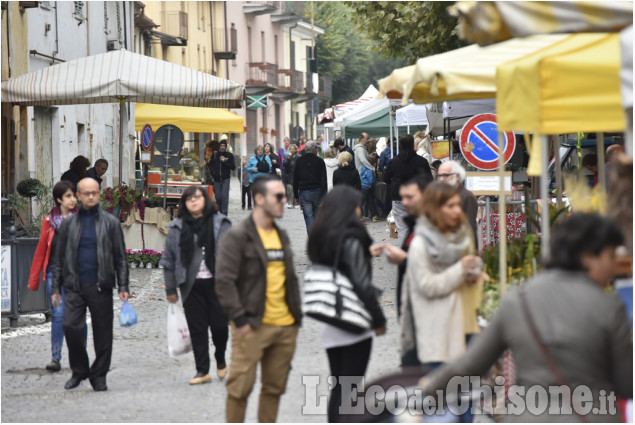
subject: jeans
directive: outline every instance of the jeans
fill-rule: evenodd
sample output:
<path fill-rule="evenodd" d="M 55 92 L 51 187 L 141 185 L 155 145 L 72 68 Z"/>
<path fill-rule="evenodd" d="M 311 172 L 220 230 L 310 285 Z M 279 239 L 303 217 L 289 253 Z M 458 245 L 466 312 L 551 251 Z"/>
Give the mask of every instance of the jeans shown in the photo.
<path fill-rule="evenodd" d="M 342 404 L 342 400 L 346 400 L 350 399 L 350 394 L 343 394 L 341 377 L 356 377 L 363 378 L 370 358 L 373 337 L 368 338 L 352 345 L 331 348 L 327 349 L 327 353 L 330 367 L 331 375 L 337 377 L 337 383 L 331 391 L 328 407 L 328 423 L 340 422 L 340 408 Z"/>
<path fill-rule="evenodd" d="M 317 214 L 322 193 L 320 189 L 313 189 L 311 190 L 303 190 L 299 192 L 299 200 L 303 214 L 307 230 L 308 234 L 315 217 Z"/>
<path fill-rule="evenodd" d="M 61 303 L 56 307 L 51 304 L 51 309 L 52 313 L 51 318 L 51 343 L 52 359 L 59 362 L 62 357 L 62 351 L 64 340 L 63 320 L 64 316 L 65 290 L 63 286 L 60 288 L 61 296 Z M 52 275 L 52 267 L 48 265 L 46 273 L 46 291 L 49 304 L 51 299 Z M 86 345 L 87 335 L 87 328 L 85 325 L 83 333 L 83 337 L 84 345 Z"/>
<path fill-rule="evenodd" d="M 228 209 L 229 196 L 230 182 L 231 178 L 227 178 L 227 179 L 214 183 L 214 192 L 217 204 L 221 213 L 227 215 Z"/>
<path fill-rule="evenodd" d="M 245 208 L 246 204 L 245 203 L 245 197 L 247 197 L 248 205 L 249 208 L 253 207 L 252 206 L 252 199 L 251 186 L 250 184 L 246 186 L 243 184 L 241 184 L 242 191 L 241 196 L 242 204 L 242 208 Z"/>

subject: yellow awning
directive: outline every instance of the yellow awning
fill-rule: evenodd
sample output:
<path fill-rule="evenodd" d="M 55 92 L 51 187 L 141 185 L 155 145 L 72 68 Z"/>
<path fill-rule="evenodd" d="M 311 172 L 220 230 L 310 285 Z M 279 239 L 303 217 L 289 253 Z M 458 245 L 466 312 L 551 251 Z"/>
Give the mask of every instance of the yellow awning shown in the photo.
<path fill-rule="evenodd" d="M 244 119 L 240 116 L 224 109 L 214 108 L 206 108 L 152 104 L 137 103 L 135 109 L 135 130 L 140 132 L 145 124 L 150 124 L 154 132 L 162 126 L 168 124 L 177 125 L 183 132 L 212 133 L 243 133 L 244 129 Z"/>
<path fill-rule="evenodd" d="M 603 34 L 582 33 L 572 35 L 546 48 L 499 66 L 496 74 L 498 125 L 502 131 L 516 130 L 544 134 L 555 134 L 602 131 L 607 132 L 625 130 L 625 119 L 620 90 L 620 76 L 621 60 L 619 34 Z"/>
<path fill-rule="evenodd" d="M 381 92 L 385 95 L 401 86 L 404 105 L 410 97 L 416 104 L 457 100 L 492 98 L 496 96 L 496 88 L 495 83 L 496 67 L 502 63 L 525 56 L 568 37 L 562 34 L 551 35 L 540 35 L 518 39 L 513 39 L 493 45 L 484 47 L 473 45 L 447 52 L 419 59 L 415 65 L 396 70 L 388 77 L 380 81 Z M 395 97 L 393 92 L 390 97 Z"/>
<path fill-rule="evenodd" d="M 459 17 L 459 36 L 469 42 L 485 45 L 516 37 L 523 37 L 534 34 L 555 33 L 602 32 L 616 31 L 633 24 L 633 1 L 588 1 L 460 1 L 449 8 L 451 14 Z"/>

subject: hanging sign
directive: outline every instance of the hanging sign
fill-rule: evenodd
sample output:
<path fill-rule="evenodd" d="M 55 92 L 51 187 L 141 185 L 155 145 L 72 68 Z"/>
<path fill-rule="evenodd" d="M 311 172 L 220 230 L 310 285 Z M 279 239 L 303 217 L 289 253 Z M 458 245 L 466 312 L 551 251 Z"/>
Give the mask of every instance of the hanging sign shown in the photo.
<path fill-rule="evenodd" d="M 460 150 L 467 162 L 479 169 L 484 170 L 497 170 L 499 163 L 498 128 L 496 114 L 487 114 L 477 115 L 468 120 L 463 127 L 460 138 Z M 502 133 L 504 140 L 504 163 L 508 162 L 512 156 L 516 146 L 514 133 L 510 131 Z"/>
<path fill-rule="evenodd" d="M 247 108 L 260 108 L 267 107 L 267 95 L 249 95 L 246 97 L 247 101 Z"/>

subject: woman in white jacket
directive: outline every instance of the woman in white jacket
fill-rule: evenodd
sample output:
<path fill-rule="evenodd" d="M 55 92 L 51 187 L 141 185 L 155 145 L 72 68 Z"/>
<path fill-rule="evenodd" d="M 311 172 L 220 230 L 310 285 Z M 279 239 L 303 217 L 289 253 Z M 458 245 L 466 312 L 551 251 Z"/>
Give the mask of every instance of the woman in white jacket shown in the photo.
<path fill-rule="evenodd" d="M 335 148 L 328 148 L 324 153 L 324 160 L 326 168 L 327 174 L 327 187 L 329 192 L 333 187 L 333 177 L 334 173 L 338 168 L 338 164 L 337 153 Z"/>
<path fill-rule="evenodd" d="M 466 336 L 478 332 L 476 310 L 479 306 L 482 283 L 480 279 L 482 261 L 474 254 L 473 234 L 461 209 L 459 195 L 455 188 L 439 181 L 428 185 L 422 197 L 423 214 L 418 220 L 409 250 L 402 294 L 403 313 L 401 319 L 400 347 L 403 367 L 412 366 L 427 366 L 433 368 L 452 360 L 465 351 Z"/>

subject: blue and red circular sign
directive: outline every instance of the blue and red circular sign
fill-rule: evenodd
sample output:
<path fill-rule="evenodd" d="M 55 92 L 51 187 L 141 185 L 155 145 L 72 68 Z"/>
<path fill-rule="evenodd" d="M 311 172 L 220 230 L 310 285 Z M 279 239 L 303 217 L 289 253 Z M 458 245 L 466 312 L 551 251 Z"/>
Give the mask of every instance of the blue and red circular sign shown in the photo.
<path fill-rule="evenodd" d="M 498 128 L 496 115 L 488 113 L 474 116 L 466 122 L 462 129 L 460 140 L 460 146 L 461 152 L 468 163 L 481 170 L 496 170 L 498 167 L 499 154 L 498 135 Z M 516 146 L 514 133 L 510 131 L 502 133 L 504 140 L 504 163 L 508 162 L 512 156 Z"/>
<path fill-rule="evenodd" d="M 151 126 L 147 123 L 143 128 L 141 134 L 141 146 L 144 151 L 148 151 L 152 148 L 153 140 L 153 132 Z"/>

